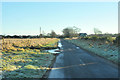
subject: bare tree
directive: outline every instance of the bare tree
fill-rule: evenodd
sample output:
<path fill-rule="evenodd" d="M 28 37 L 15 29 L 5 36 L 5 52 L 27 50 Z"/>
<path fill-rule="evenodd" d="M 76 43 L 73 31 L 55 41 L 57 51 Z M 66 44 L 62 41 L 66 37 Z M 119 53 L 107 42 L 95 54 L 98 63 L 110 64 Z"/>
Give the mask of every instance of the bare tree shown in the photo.
<path fill-rule="evenodd" d="M 94 33 L 97 34 L 102 34 L 102 30 L 101 32 L 98 28 L 94 28 Z"/>
<path fill-rule="evenodd" d="M 63 29 L 63 31 L 62 31 L 65 37 L 72 37 L 77 36 L 81 29 L 74 26 L 75 27 L 68 27 Z"/>
<path fill-rule="evenodd" d="M 69 28 L 64 28 L 63 31 L 62 31 L 65 37 L 71 37 L 73 34 L 74 33 L 72 28 L 68 27 Z"/>
<path fill-rule="evenodd" d="M 80 34 L 81 29 L 75 26 L 73 26 L 74 34 L 74 36 L 78 36 L 79 32 Z"/>
<path fill-rule="evenodd" d="M 55 31 L 52 30 L 50 34 L 51 37 L 54 38 L 56 37 L 56 35 Z"/>

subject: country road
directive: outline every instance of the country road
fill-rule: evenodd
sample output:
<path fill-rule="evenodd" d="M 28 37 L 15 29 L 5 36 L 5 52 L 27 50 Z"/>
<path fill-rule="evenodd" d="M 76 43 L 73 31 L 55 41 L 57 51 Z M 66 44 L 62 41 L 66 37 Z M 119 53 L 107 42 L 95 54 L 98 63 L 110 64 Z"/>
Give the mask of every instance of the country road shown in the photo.
<path fill-rule="evenodd" d="M 64 52 L 62 52 L 57 56 L 56 61 L 54 64 L 54 65 L 50 73 L 48 78 L 118 78 L 118 69 L 117 65 L 114 64 L 104 59 L 92 54 L 81 49 L 72 44 L 67 42 L 68 41 L 61 40 L 63 51 Z"/>

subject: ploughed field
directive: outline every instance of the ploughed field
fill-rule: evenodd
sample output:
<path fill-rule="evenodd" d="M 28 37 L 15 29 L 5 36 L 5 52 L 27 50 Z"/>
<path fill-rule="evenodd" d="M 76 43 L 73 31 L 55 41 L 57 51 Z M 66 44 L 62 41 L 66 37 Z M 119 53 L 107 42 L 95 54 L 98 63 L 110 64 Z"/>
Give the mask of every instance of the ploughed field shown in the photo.
<path fill-rule="evenodd" d="M 2 44 L 2 52 L 0 52 L 0 54 L 2 57 L 2 61 L 1 66 L 3 78 L 42 78 L 42 77 L 49 68 L 51 64 L 55 57 L 55 55 L 51 53 L 45 51 L 45 49 L 48 49 L 57 48 L 58 44 L 58 40 L 60 39 L 54 38 L 38 38 L 36 39 L 3 39 Z"/>

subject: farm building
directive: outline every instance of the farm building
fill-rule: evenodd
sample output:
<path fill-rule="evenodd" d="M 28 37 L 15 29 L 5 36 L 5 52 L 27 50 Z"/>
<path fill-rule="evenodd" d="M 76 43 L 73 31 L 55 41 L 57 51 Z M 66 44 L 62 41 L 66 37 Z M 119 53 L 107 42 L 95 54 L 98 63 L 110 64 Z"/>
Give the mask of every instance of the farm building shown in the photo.
<path fill-rule="evenodd" d="M 87 35 L 87 33 L 79 33 L 79 37 L 86 37 Z"/>

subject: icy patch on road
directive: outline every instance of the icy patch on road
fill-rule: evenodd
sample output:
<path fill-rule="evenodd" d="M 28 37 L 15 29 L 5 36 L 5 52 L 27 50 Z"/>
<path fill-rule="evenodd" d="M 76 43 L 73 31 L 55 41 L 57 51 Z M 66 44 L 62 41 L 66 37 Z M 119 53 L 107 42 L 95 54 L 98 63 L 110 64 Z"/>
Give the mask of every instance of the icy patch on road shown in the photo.
<path fill-rule="evenodd" d="M 58 47 L 62 48 L 61 40 L 59 40 L 58 45 Z"/>
<path fill-rule="evenodd" d="M 49 50 L 44 50 L 50 53 L 56 53 L 54 54 L 59 53 L 60 53 L 59 49 L 53 49 Z"/>
<path fill-rule="evenodd" d="M 76 47 L 76 49 L 81 49 L 78 47 Z"/>

